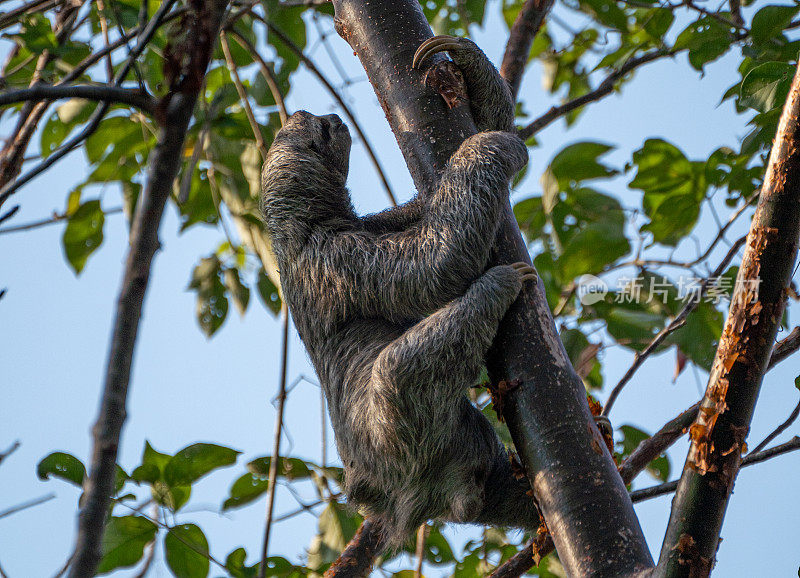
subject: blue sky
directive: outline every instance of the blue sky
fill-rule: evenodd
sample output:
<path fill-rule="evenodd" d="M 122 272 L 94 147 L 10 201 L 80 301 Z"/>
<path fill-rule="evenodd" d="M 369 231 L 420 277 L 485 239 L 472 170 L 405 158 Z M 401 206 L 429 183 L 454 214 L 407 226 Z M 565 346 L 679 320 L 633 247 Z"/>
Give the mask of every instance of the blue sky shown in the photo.
<path fill-rule="evenodd" d="M 117 215 L 106 218 L 104 244 L 77 279 L 64 261 L 60 241 L 63 224 L 0 237 L 0 286 L 9 288 L 0 305 L 0 450 L 19 438 L 23 446 L 0 466 L 0 510 L 53 491 L 58 498 L 0 521 L 0 563 L 10 578 L 51 576 L 68 556 L 74 539 L 78 490 L 56 481 L 41 483 L 34 474 L 37 461 L 54 450 L 68 451 L 86 461 L 90 450 L 90 427 L 95 420 L 113 314 L 126 246 L 124 217 Z M 280 324 L 253 298 L 244 319 L 232 310 L 224 326 L 211 341 L 204 337 L 194 321 L 194 294 L 185 290 L 196 260 L 214 250 L 223 237 L 218 231 L 196 227 L 179 236 L 175 207 L 169 208 L 161 229 L 163 250 L 157 255 L 140 330 L 119 462 L 128 469 L 137 464 L 146 438 L 157 449 L 170 453 L 197 441 L 220 443 L 244 452 L 237 465 L 203 479 L 179 521 L 200 523 L 209 537 L 213 555 L 223 559 L 233 548 L 245 545 L 254 563 L 262 537 L 264 500 L 224 517 L 215 512 L 246 461 L 271 452 L 275 411 L 271 404 L 278 378 Z M 528 178 L 514 191 L 516 201 L 541 192 L 537 179 L 552 156 L 567 143 L 593 139 L 618 146 L 608 159 L 621 167 L 647 137 L 658 136 L 678 145 L 691 158 L 702 158 L 721 145 L 735 145 L 746 133 L 746 116 L 736 116 L 730 103 L 719 105 L 719 97 L 735 80 L 735 59 L 727 58 L 708 66 L 703 77 L 689 68 L 684 55 L 643 68 L 622 92 L 590 107 L 575 129 L 568 130 L 558 121 L 539 135 L 540 148 L 532 150 Z M 716 576 L 794 576 L 799 565 L 800 506 L 795 498 L 800 454 L 784 456 L 741 472 L 724 524 Z M 615 427 L 629 422 L 651 432 L 698 399 L 706 377 L 687 369 L 673 385 L 674 351 L 650 358 L 619 399 L 611 416 Z M 394 190 L 407 199 L 414 189 L 371 87 L 361 80 L 344 91 L 381 158 Z M 36 220 L 62 210 L 71 185 L 80 181 L 87 165 L 80 150 L 20 191 L 15 198 L 23 207 L 11 225 Z M 319 389 L 303 381 L 291 392 L 287 406 L 284 452 L 318 461 L 321 455 Z M 799 398 L 792 381 L 800 371 L 800 357 L 784 362 L 765 379 L 750 438 L 751 447 L 785 418 Z M 382 188 L 359 143 L 354 145 L 349 184 L 358 211 L 370 212 L 387 206 Z M 305 514 L 277 525 L 270 551 L 296 558 L 310 542 L 315 530 L 315 519 Z M 337 110 L 312 77 L 304 71 L 295 76 L 289 107 L 323 114 Z M 636 506 L 652 551 L 657 555 L 668 516 L 670 498 L 664 497 Z M 493 7 L 484 30 L 473 36 L 496 64 L 500 59 L 506 34 Z M 555 101 L 540 90 L 540 67 L 531 68 L 521 90 L 528 111 L 544 111 Z M 615 347 L 604 354 L 606 384 L 614 384 L 632 362 L 629 353 Z M 290 344 L 289 380 L 314 373 L 295 334 Z M 351 77 L 362 80 L 364 74 L 348 46 L 334 34 L 329 41 Z M 639 205 L 639 194 L 624 188 L 630 175 L 599 188 L 619 196 L 627 207 Z M 309 25 L 311 54 L 331 78 L 339 79 Z M 106 209 L 120 205 L 119 191 L 111 187 L 84 192 L 85 199 L 99 193 Z M 285 488 L 278 488 L 277 513 L 293 510 L 297 505 Z M 682 465 L 687 445 L 680 443 L 670 452 L 674 477 Z M 701 241 L 707 242 L 717 229 L 706 214 L 698 230 Z M 455 546 L 476 533 L 474 527 L 449 530 Z M 336 459 L 332 433 L 328 432 L 328 459 Z M 168 576 L 166 568 L 157 566 L 152 576 Z M 798 433 L 796 425 L 776 441 Z M 440 576 L 440 570 L 427 568 L 427 575 Z M 643 474 L 636 487 L 651 483 Z M 11 128 L 4 118 L 2 133 Z"/>

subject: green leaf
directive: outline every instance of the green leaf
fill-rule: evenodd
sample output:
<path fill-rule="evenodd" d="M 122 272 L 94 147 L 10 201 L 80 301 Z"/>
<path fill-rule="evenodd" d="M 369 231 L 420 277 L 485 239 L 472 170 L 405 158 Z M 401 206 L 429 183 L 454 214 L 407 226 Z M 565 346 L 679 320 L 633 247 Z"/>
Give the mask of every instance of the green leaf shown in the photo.
<path fill-rule="evenodd" d="M 782 107 L 787 97 L 795 71 L 796 67 L 783 62 L 768 62 L 754 68 L 746 75 L 741 84 L 739 103 L 763 113 L 777 107 Z"/>
<path fill-rule="evenodd" d="M 449 543 L 437 526 L 429 527 L 429 531 L 424 543 L 425 549 L 424 557 L 427 562 L 435 564 L 448 564 L 455 561 L 455 556 Z"/>
<path fill-rule="evenodd" d="M 164 469 L 164 480 L 171 486 L 185 486 L 190 485 L 213 470 L 231 465 L 236 461 L 237 457 L 241 452 L 222 446 L 205 443 L 196 443 L 179 451 L 169 460 Z"/>
<path fill-rule="evenodd" d="M 243 506 L 256 500 L 268 490 L 269 484 L 267 476 L 248 472 L 237 479 L 231 487 L 229 491 L 229 497 L 222 503 L 222 510 L 225 511 Z"/>
<path fill-rule="evenodd" d="M 668 336 L 665 342 L 676 344 L 687 357 L 698 366 L 706 371 L 710 371 L 716 352 L 717 347 L 723 328 L 723 314 L 711 304 L 707 302 L 702 302 L 697 307 L 688 317 L 684 325 Z"/>
<path fill-rule="evenodd" d="M 19 33 L 11 35 L 12 38 L 16 38 L 20 44 L 35 54 L 40 53 L 46 50 L 53 51 L 58 48 L 58 42 L 52 29 L 51 23 L 43 13 L 32 13 L 21 16 L 22 27 Z"/>
<path fill-rule="evenodd" d="M 558 261 L 564 279 L 572 279 L 584 274 L 598 273 L 607 265 L 612 263 L 630 251 L 630 245 L 625 235 L 623 226 L 613 223 L 595 223 L 577 232 L 566 246 Z"/>
<path fill-rule="evenodd" d="M 617 443 L 621 450 L 621 456 L 624 458 L 629 456 L 639 445 L 639 444 L 652 436 L 640 429 L 630 425 L 622 425 L 619 429 L 623 436 L 622 440 Z M 651 461 L 645 469 L 658 480 L 665 482 L 669 479 L 670 469 L 670 464 L 666 456 L 661 456 Z"/>
<path fill-rule="evenodd" d="M 551 161 L 549 167 L 562 190 L 572 185 L 588 180 L 599 178 L 608 178 L 617 174 L 619 172 L 601 163 L 598 159 L 614 149 L 612 145 L 589 141 L 575 143 L 565 147 Z"/>
<path fill-rule="evenodd" d="M 318 533 L 313 540 L 309 548 L 308 557 L 308 567 L 315 569 L 323 565 L 334 561 L 343 550 L 349 541 L 355 534 L 363 519 L 358 514 L 349 514 L 341 504 L 331 501 L 320 515 L 318 519 Z"/>
<path fill-rule="evenodd" d="M 146 441 L 142 456 L 141 465 L 134 469 L 131 475 L 131 479 L 140 482 L 145 482 L 154 483 L 160 479 L 164 468 L 171 458 L 171 456 L 157 451 Z"/>
<path fill-rule="evenodd" d="M 195 267 L 189 287 L 197 291 L 196 314 L 199 325 L 207 337 L 211 337 L 221 326 L 225 321 L 228 310 L 228 301 L 225 288 L 220 278 L 222 269 L 220 260 L 215 254 L 205 258 Z"/>
<path fill-rule="evenodd" d="M 583 10 L 591 15 L 599 22 L 610 28 L 613 28 L 625 32 L 628 30 L 627 16 L 623 10 L 619 8 L 614 0 L 581 0 L 580 4 Z"/>
<path fill-rule="evenodd" d="M 62 452 L 54 452 L 42 459 L 37 466 L 37 475 L 40 480 L 47 480 L 51 476 L 62 479 L 79 487 L 82 487 L 86 474 L 86 470 L 84 464 L 78 459 L 70 454 Z"/>
<path fill-rule="evenodd" d="M 311 477 L 311 471 L 306 462 L 298 458 L 294 458 L 280 457 L 277 468 L 277 473 L 279 477 L 283 477 L 289 480 L 305 479 Z M 271 463 L 271 456 L 266 456 L 250 461 L 247 466 L 249 471 L 256 474 L 264 476 L 268 476 Z"/>
<path fill-rule="evenodd" d="M 710 16 L 704 16 L 689 25 L 679 35 L 674 45 L 676 50 L 689 49 L 688 57 L 691 64 L 695 69 L 702 71 L 704 65 L 717 59 L 730 49 L 733 44 L 729 28 Z"/>
<path fill-rule="evenodd" d="M 208 541 L 200 528 L 194 524 L 183 524 L 174 527 L 169 530 L 164 540 L 165 556 L 168 565 L 173 574 L 178 578 L 204 578 L 208 575 L 210 566 Z"/>
<path fill-rule="evenodd" d="M 769 44 L 776 39 L 783 39 L 783 31 L 800 9 L 797 5 L 791 6 L 769 5 L 760 9 L 753 17 L 751 29 L 751 37 L 754 44 L 759 45 Z"/>
<path fill-rule="evenodd" d="M 241 282 L 238 270 L 233 268 L 227 268 L 224 272 L 224 284 L 232 298 L 237 309 L 242 316 L 245 313 L 249 302 L 250 293 L 250 289 Z"/>
<path fill-rule="evenodd" d="M 633 154 L 633 161 L 637 168 L 637 175 L 628 186 L 644 191 L 643 208 L 650 221 L 641 230 L 651 232 L 656 242 L 674 246 L 694 229 L 700 212 L 700 204 L 707 188 L 704 163 L 690 162 L 677 147 L 660 139 L 648 139 L 642 148 Z"/>
<path fill-rule="evenodd" d="M 281 300 L 279 290 L 272 281 L 263 267 L 258 272 L 257 287 L 258 293 L 265 306 L 276 316 L 281 310 Z"/>
<path fill-rule="evenodd" d="M 102 244 L 103 236 L 104 215 L 99 200 L 92 200 L 82 204 L 68 219 L 62 238 L 63 248 L 67 259 L 76 274 L 80 274 L 91 254 Z"/>
<path fill-rule="evenodd" d="M 121 567 L 132 566 L 141 560 L 146 546 L 154 540 L 158 528 L 153 522 L 141 516 L 127 516 L 123 517 L 111 517 L 106 526 L 102 540 L 102 559 L 98 568 L 98 574 L 104 574 Z"/>

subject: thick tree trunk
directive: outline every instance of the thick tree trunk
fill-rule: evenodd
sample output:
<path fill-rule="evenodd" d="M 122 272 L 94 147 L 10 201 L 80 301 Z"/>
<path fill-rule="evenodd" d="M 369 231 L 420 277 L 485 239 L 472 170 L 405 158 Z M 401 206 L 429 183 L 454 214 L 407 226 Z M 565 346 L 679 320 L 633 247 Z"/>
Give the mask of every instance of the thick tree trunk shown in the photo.
<path fill-rule="evenodd" d="M 675 498 L 656 576 L 707 576 L 712 569 L 726 507 L 746 448 L 745 442 L 763 377 L 768 367 L 777 330 L 784 311 L 788 288 L 797 255 L 800 229 L 800 69 L 798 68 L 782 114 L 756 211 L 752 221 L 729 312 L 697 419 L 690 429 L 691 446 Z"/>
<path fill-rule="evenodd" d="M 570 576 L 624 576 L 653 566 L 628 494 L 589 411 L 582 382 L 572 368 L 557 333 L 541 285 L 524 292 L 504 320 L 489 359 L 489 369 L 493 382 L 519 380 L 521 385 L 506 395 L 503 412 L 560 556 Z M 411 69 L 412 56 L 419 44 L 433 34 L 415 0 L 334 0 L 337 30 L 349 42 L 360 59 L 382 105 L 421 195 L 429 194 L 448 158 L 465 138 L 476 131 L 465 105 L 448 110 L 440 96 L 425 86 L 421 72 Z M 497 262 L 531 261 L 509 205 L 496 244 Z"/>

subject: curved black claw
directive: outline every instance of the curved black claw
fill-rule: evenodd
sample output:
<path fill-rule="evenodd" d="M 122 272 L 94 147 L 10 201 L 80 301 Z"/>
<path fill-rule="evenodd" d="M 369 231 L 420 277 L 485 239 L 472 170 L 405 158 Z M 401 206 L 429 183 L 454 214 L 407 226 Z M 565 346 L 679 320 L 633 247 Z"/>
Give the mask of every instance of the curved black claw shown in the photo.
<path fill-rule="evenodd" d="M 418 69 L 423 62 L 438 52 L 457 50 L 463 48 L 463 39 L 447 35 L 439 35 L 428 39 L 420 45 L 414 55 L 412 63 L 412 68 Z"/>

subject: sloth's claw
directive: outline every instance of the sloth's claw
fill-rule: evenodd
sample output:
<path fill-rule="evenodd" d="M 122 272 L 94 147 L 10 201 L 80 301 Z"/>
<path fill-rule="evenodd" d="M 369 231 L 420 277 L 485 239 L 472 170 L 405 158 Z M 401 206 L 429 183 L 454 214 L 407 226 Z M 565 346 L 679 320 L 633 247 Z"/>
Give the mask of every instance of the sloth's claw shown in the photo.
<path fill-rule="evenodd" d="M 425 60 L 440 52 L 457 50 L 463 48 L 462 39 L 456 37 L 445 35 L 439 35 L 428 39 L 420 45 L 414 55 L 412 63 L 413 68 L 419 68 Z"/>

